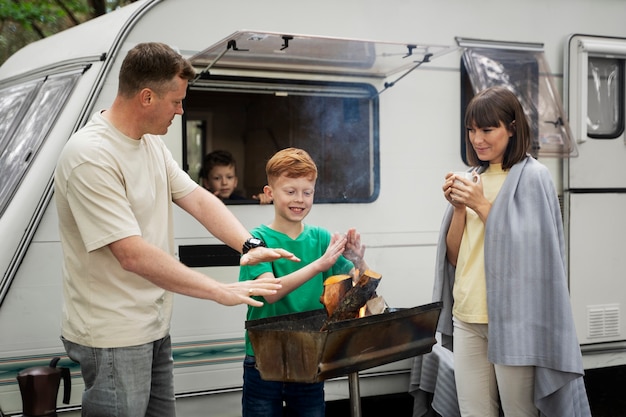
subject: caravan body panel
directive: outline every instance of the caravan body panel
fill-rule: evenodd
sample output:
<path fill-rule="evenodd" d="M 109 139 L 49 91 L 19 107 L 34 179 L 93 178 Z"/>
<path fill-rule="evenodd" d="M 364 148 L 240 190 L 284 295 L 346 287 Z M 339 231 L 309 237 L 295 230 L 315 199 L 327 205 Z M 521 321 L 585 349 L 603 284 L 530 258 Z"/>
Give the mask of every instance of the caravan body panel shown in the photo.
<path fill-rule="evenodd" d="M 61 254 L 51 180 L 57 158 L 67 138 L 87 122 L 93 112 L 109 107 L 116 94 L 118 70 L 127 51 L 139 42 L 160 41 L 175 47 L 188 58 L 242 30 L 413 44 L 419 42 L 452 47 L 450 52 L 409 72 L 401 72 L 385 77 L 362 74 L 321 73 L 275 69 L 236 69 L 216 66 L 210 73 L 224 83 L 243 79 L 251 83 L 261 79 L 302 89 L 302 85 L 345 87 L 380 92 L 371 109 L 372 153 L 363 156 L 363 163 L 378 180 L 370 201 L 316 204 L 306 221 L 339 233 L 356 226 L 367 247 L 368 264 L 384 276 L 378 290 L 390 306 L 401 308 L 428 304 L 431 300 L 436 242 L 446 202 L 440 192 L 445 173 L 466 169 L 461 154 L 461 48 L 456 48 L 456 37 L 541 44 L 559 90 L 564 90 L 564 48 L 571 33 L 587 33 L 619 38 L 626 38 L 626 3 L 607 0 L 593 1 L 511 1 L 478 8 L 471 2 L 452 0 L 436 2 L 394 0 L 383 3 L 371 0 L 321 1 L 296 5 L 286 0 L 225 2 L 216 3 L 197 0 L 144 0 L 19 50 L 0 69 L 0 90 L 20 82 L 80 69 L 81 75 L 0 218 L 2 280 L 0 284 L 0 410 L 7 415 L 19 415 L 21 406 L 15 374 L 26 367 L 48 364 L 51 357 L 65 354 L 59 339 L 61 306 Z M 238 415 L 241 384 L 245 307 L 223 307 L 211 302 L 176 296 L 172 328 L 175 362 L 175 384 L 179 402 L 179 416 L 194 415 L 197 411 L 210 409 L 212 415 Z M 582 344 L 597 347 L 596 341 L 622 344 L 626 338 L 623 328 L 603 339 L 586 340 L 589 305 L 625 306 L 626 283 L 621 277 L 623 266 L 614 251 L 610 260 L 589 268 L 571 263 L 572 303 Z M 599 203 L 592 195 L 566 197 L 565 212 L 570 258 L 602 258 L 608 249 L 621 248 L 618 231 L 626 227 L 620 219 L 589 229 L 586 214 L 594 215 Z M 580 178 L 597 178 L 598 166 L 605 172 L 622 161 L 623 147 L 606 159 L 580 143 L 580 157 L 568 165 L 558 158 L 539 159 L 550 167 L 561 195 Z M 365 396 L 407 391 L 410 361 L 402 361 L 361 373 L 361 394 Z M 177 248 L 220 243 L 180 209 L 175 218 L 175 239 Z M 229 207 L 248 229 L 269 221 L 274 213 L 271 206 L 239 205 Z M 183 134 L 187 119 L 177 118 L 164 139 L 182 167 L 187 159 Z M 585 351 L 589 366 L 626 365 L 626 350 L 614 352 Z M 197 267 L 211 277 L 228 283 L 237 279 L 237 266 Z M 327 384 L 327 400 L 349 397 L 344 377 Z M 610 194 L 604 204 L 613 219 L 621 218 L 618 207 L 623 207 L 622 195 Z M 79 405 L 82 386 L 78 368 L 73 366 L 72 406 Z M 200 105 L 188 110 L 188 116 L 199 117 L 207 112 Z M 224 114 L 212 110 L 213 124 L 222 126 Z M 605 242 L 589 251 L 585 242 L 590 239 Z M 201 98 L 208 81 L 202 80 L 196 90 Z M 597 287 L 597 276 L 608 277 Z M 620 171 L 606 180 L 624 177 Z M 71 361 L 63 357 L 63 366 L 71 366 Z M 581 207 L 570 216 L 567 209 Z M 222 143 L 216 134 L 212 143 Z M 610 187 L 626 187 L 610 182 Z"/>

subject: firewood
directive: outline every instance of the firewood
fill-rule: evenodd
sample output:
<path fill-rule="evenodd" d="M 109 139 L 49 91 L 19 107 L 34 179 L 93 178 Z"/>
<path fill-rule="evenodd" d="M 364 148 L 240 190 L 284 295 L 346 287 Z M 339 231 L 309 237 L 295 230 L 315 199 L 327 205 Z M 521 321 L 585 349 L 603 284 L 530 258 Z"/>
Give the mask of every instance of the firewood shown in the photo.
<path fill-rule="evenodd" d="M 366 304 L 365 316 L 375 315 L 384 313 L 387 306 L 385 301 L 382 296 L 375 296 L 367 301 Z"/>
<path fill-rule="evenodd" d="M 358 318 L 360 310 L 366 303 L 370 299 L 375 296 L 375 292 L 382 276 L 380 274 L 370 270 L 366 270 L 360 276 L 358 281 L 345 295 L 339 304 L 334 310 L 321 329 L 324 330 L 328 324 L 337 321 Z"/>
<path fill-rule="evenodd" d="M 347 274 L 342 274 L 340 275 L 335 275 L 328 278 L 324 281 L 324 287 L 323 292 L 320 298 L 320 302 L 323 304 L 328 316 L 332 315 L 335 310 L 348 291 L 353 287 L 353 283 L 352 276 Z"/>

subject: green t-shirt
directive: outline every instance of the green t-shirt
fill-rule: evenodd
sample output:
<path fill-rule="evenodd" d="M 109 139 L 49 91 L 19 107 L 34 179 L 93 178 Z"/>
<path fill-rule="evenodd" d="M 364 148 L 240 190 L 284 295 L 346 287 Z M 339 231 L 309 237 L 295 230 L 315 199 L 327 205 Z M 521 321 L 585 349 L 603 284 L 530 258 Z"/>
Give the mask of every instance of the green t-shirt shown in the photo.
<path fill-rule="evenodd" d="M 265 225 L 255 228 L 250 232 L 254 236 L 263 239 L 269 248 L 282 248 L 291 252 L 300 258 L 300 263 L 285 259 L 279 259 L 273 262 L 267 262 L 252 266 L 242 266 L 240 270 L 239 281 L 252 280 L 264 273 L 271 272 L 277 278 L 287 275 L 307 265 L 321 257 L 325 252 L 331 240 L 330 232 L 320 227 L 305 224 L 303 232 L 295 239 L 276 231 Z M 247 319 L 252 320 L 319 309 L 324 308 L 320 301 L 323 290 L 323 283 L 326 278 L 333 275 L 346 274 L 353 268 L 353 264 L 341 255 L 334 266 L 327 271 L 312 278 L 277 302 L 272 304 L 265 302 L 262 307 L 256 307 L 248 306 Z M 246 332 L 246 353 L 253 356 L 253 350 Z"/>

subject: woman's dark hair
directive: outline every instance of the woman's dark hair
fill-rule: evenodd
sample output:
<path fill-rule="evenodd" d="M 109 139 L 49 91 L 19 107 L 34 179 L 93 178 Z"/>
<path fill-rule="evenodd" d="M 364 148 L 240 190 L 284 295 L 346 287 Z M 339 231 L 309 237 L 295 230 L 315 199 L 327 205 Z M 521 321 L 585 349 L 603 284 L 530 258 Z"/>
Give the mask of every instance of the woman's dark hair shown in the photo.
<path fill-rule="evenodd" d="M 473 97 L 467 107 L 464 121 L 466 129 L 465 139 L 468 163 L 473 166 L 487 166 L 489 162 L 480 160 L 469 139 L 469 128 L 476 128 L 499 127 L 501 122 L 512 134 L 503 158 L 502 167 L 505 171 L 525 158 L 531 146 L 530 128 L 527 119 L 520 102 L 514 93 L 505 87 L 495 86 L 483 90 Z"/>

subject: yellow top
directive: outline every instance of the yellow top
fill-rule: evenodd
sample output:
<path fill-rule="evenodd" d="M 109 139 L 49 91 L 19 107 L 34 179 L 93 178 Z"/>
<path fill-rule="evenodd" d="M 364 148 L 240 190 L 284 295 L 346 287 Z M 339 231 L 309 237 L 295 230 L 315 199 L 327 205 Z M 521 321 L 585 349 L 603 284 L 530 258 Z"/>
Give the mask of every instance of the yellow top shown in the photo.
<path fill-rule="evenodd" d="M 464 322 L 483 324 L 488 323 L 486 286 L 484 256 L 484 243 L 485 225 L 472 209 L 467 208 L 465 227 L 458 255 L 453 293 L 454 300 L 453 315 Z M 501 164 L 491 164 L 487 170 L 481 174 L 484 195 L 490 203 L 493 203 L 506 178 L 508 171 L 503 171 Z"/>

